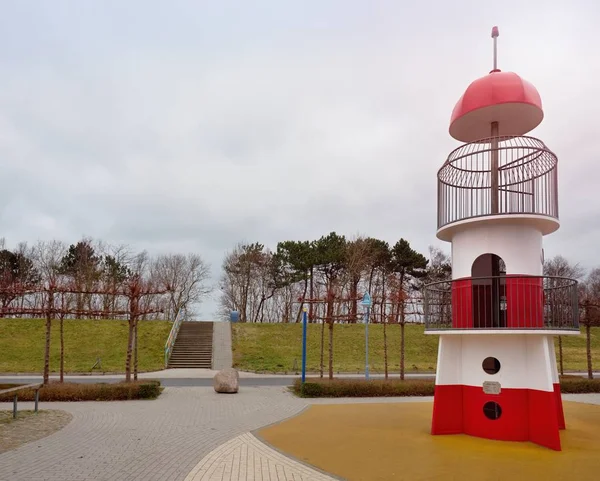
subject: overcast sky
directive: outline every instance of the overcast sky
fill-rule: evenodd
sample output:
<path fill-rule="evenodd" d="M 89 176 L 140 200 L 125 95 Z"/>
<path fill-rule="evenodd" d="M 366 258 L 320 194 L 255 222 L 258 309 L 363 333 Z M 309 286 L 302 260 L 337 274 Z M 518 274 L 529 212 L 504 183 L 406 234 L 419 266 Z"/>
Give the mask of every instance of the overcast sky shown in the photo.
<path fill-rule="evenodd" d="M 11 247 L 20 241 L 59 239 L 72 243 L 85 235 L 154 252 L 199 252 L 211 265 L 216 282 L 224 253 L 241 241 L 261 241 L 273 249 L 281 239 L 314 239 L 333 230 L 351 237 L 361 233 L 394 242 L 402 236 L 424 254 L 430 244 L 450 249 L 436 238 L 436 172 L 450 151 L 460 144 L 447 134 L 451 110 L 470 82 L 492 70 L 491 26 L 499 25 L 499 68 L 518 73 L 539 88 L 546 119 L 532 134 L 545 142 L 559 157 L 559 191 L 561 229 L 545 239 L 546 258 L 559 253 L 588 267 L 600 264 L 600 200 L 599 47 L 600 1 L 584 1 L 323 1 L 59 1 L 1 0 L 0 5 L 0 91 L 1 233 Z M 215 306 L 214 300 L 202 307 L 202 317 L 209 317 Z"/>

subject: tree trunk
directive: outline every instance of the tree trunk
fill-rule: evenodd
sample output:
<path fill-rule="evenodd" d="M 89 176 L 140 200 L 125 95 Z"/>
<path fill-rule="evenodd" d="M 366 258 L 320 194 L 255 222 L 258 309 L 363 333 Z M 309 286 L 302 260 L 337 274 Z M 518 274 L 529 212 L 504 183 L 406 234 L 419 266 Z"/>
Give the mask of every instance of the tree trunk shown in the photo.
<path fill-rule="evenodd" d="M 333 317 L 334 313 L 334 302 L 333 287 L 329 287 L 327 294 L 326 321 L 329 326 L 329 380 L 333 379 L 333 327 L 334 321 Z"/>
<path fill-rule="evenodd" d="M 44 367 L 43 380 L 43 384 L 46 385 L 49 383 L 49 364 L 50 352 L 51 330 L 51 318 L 49 313 L 47 313 L 46 322 L 46 329 L 45 348 Z"/>
<path fill-rule="evenodd" d="M 321 378 L 323 378 L 324 357 L 325 345 L 325 321 L 324 319 L 322 323 L 321 321 L 321 361 L 320 368 Z"/>
<path fill-rule="evenodd" d="M 588 379 L 593 379 L 592 359 L 591 352 L 591 326 L 589 322 L 585 325 L 586 331 L 586 353 L 587 363 L 588 375 Z"/>
<path fill-rule="evenodd" d="M 314 278 L 313 280 L 314 274 L 314 268 L 315 267 L 311 266 L 310 271 L 310 300 L 314 300 Z M 314 311 L 313 309 L 314 303 L 310 301 L 309 305 L 308 321 L 310 322 L 314 322 Z M 322 376 L 322 371 L 321 373 L 321 378 Z M 321 360 L 321 364 L 322 366 L 322 362 Z"/>
<path fill-rule="evenodd" d="M 245 284 L 241 291 L 241 295 L 242 297 L 241 301 L 240 318 L 240 322 L 245 323 L 247 322 L 247 315 L 248 299 L 249 293 L 250 277 L 249 273 Z"/>
<path fill-rule="evenodd" d="M 384 316 L 382 320 L 383 324 L 383 332 L 384 354 L 384 370 L 385 380 L 388 380 L 388 355 L 387 334 L 387 328 L 386 330 L 387 323 Z"/>
<path fill-rule="evenodd" d="M 403 380 L 405 379 L 405 326 L 404 322 L 401 322 L 400 327 L 401 338 L 400 361 L 400 379 Z"/>
<path fill-rule="evenodd" d="M 332 380 L 333 378 L 333 336 L 334 324 L 331 320 L 331 322 L 329 322 L 329 379 Z"/>
<path fill-rule="evenodd" d="M 400 310 L 401 308 L 400 315 L 401 319 L 400 324 L 401 343 L 400 350 L 400 379 L 403 380 L 405 379 L 405 329 L 404 306 L 404 302 L 402 300 Z"/>
<path fill-rule="evenodd" d="M 65 315 L 61 314 L 60 319 L 60 383 L 64 383 L 64 316 Z"/>
<path fill-rule="evenodd" d="M 49 372 L 50 354 L 51 332 L 53 312 L 53 307 L 54 299 L 53 292 L 49 290 L 48 295 L 48 302 L 46 310 L 46 331 L 45 346 L 44 363 L 43 384 L 46 385 L 49 383 Z"/>
<path fill-rule="evenodd" d="M 559 366 L 560 376 L 564 375 L 563 351 L 562 340 L 562 336 L 558 336 L 559 356 Z"/>
<path fill-rule="evenodd" d="M 126 364 L 126 382 L 131 382 L 131 368 L 132 354 L 132 350 L 134 331 L 134 320 L 130 318 L 129 322 L 128 343 L 127 347 Z"/>
<path fill-rule="evenodd" d="M 135 382 L 138 378 L 137 373 L 138 375 L 138 322 L 136 321 L 135 323 L 133 336 L 134 348 L 133 354 L 134 358 L 134 369 L 133 376 Z"/>
<path fill-rule="evenodd" d="M 78 312 L 78 316 L 81 316 L 83 319 L 84 303 L 84 298 L 82 293 L 78 292 L 76 295 L 76 308 Z M 75 284 L 78 291 L 82 291 L 83 287 L 80 280 L 76 280 L 76 284 Z"/>
<path fill-rule="evenodd" d="M 385 273 L 383 273 L 382 288 L 381 318 L 381 322 L 383 323 L 383 331 L 384 353 L 384 370 L 385 378 L 387 381 L 389 372 L 388 365 L 388 355 L 387 332 L 387 327 L 385 301 Z"/>
<path fill-rule="evenodd" d="M 368 286 L 368 292 L 371 293 L 372 289 L 372 285 L 375 269 L 376 268 L 372 268 L 370 272 Z"/>
<path fill-rule="evenodd" d="M 360 280 L 360 277 L 356 278 L 356 277 L 352 279 L 350 290 L 350 301 L 351 305 L 350 312 L 350 323 L 357 323 L 357 316 L 358 308 L 357 310 L 358 302 L 357 298 L 358 296 L 358 284 Z"/>
<path fill-rule="evenodd" d="M 308 287 L 308 279 L 306 278 L 305 277 L 302 298 L 296 318 L 296 323 L 300 323 L 301 321 L 304 304 Z"/>

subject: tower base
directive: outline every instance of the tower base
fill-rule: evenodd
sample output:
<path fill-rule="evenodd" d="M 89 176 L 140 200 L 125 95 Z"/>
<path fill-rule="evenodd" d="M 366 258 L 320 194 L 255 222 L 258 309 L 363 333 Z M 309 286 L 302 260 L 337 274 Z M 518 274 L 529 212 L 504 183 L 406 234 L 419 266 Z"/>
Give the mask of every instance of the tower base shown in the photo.
<path fill-rule="evenodd" d="M 440 336 L 432 425 L 431 433 L 435 435 L 452 434 L 465 434 L 490 439 L 509 441 L 529 441 L 554 450 L 561 450 L 559 430 L 566 429 L 555 357 L 553 336 L 542 334 L 461 334 L 455 333 Z"/>
<path fill-rule="evenodd" d="M 434 407 L 431 432 L 435 435 L 452 434 L 465 434 L 483 438 L 508 441 L 529 441 L 556 450 L 561 450 L 559 430 L 565 428 L 564 416 L 560 396 L 560 387 L 556 385 L 556 392 L 521 389 L 504 389 L 500 395 L 489 395 L 484 393 L 481 388 L 472 386 L 449 385 L 443 386 L 438 385 L 435 389 Z M 485 414 L 483 408 L 488 402 L 496 402 L 501 408 L 502 415 L 497 419 L 490 419 Z"/>

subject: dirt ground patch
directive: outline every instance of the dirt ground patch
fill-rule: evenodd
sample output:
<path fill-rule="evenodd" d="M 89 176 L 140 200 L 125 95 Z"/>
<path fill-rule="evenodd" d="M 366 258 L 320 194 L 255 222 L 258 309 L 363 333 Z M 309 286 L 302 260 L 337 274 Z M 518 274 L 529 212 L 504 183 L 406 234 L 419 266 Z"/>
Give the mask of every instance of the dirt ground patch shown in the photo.
<path fill-rule="evenodd" d="M 45 411 L 40 411 L 36 414 L 32 411 L 20 411 L 16 420 L 12 420 L 12 411 L 0 411 L 0 453 L 15 449 L 24 444 L 41 439 L 61 429 L 71 421 L 72 415 L 68 412 L 57 410 L 49 410 Z"/>

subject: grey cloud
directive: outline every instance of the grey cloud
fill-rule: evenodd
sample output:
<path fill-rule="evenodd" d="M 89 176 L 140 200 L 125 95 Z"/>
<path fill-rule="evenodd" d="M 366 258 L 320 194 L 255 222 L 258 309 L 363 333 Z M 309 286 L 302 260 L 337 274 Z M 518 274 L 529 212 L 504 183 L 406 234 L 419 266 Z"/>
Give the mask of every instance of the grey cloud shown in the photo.
<path fill-rule="evenodd" d="M 598 238 L 597 155 L 600 145 L 594 120 L 600 107 L 596 84 L 600 66 L 594 62 L 597 6 L 592 0 L 575 2 L 504 2 L 501 8 L 477 2 L 432 2 L 409 7 L 399 2 L 303 2 L 301 6 L 271 2 L 252 8 L 241 3 L 219 4 L 128 2 L 72 8 L 73 2 L 58 2 L 33 15 L 22 6 L 11 5 L 0 25 L 0 41 L 13 47 L 0 60 L 0 156 L 5 184 L 0 193 L 3 233 L 10 243 L 56 237 L 70 242 L 85 234 L 151 251 L 197 251 L 211 263 L 217 279 L 223 254 L 240 241 L 261 241 L 273 248 L 279 240 L 315 238 L 334 230 L 351 237 L 359 232 L 393 242 L 402 236 L 423 252 L 431 243 L 450 249 L 435 238 L 437 170 L 457 143 L 447 135 L 451 110 L 469 82 L 491 70 L 490 26 L 500 24 L 500 68 L 517 71 L 540 89 L 546 112 L 544 123 L 533 133 L 559 154 L 562 229 L 547 238 L 547 253 L 564 253 L 589 267 L 599 263 L 595 245 Z"/>

